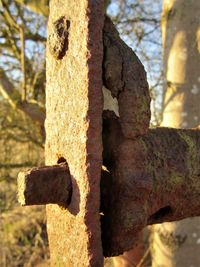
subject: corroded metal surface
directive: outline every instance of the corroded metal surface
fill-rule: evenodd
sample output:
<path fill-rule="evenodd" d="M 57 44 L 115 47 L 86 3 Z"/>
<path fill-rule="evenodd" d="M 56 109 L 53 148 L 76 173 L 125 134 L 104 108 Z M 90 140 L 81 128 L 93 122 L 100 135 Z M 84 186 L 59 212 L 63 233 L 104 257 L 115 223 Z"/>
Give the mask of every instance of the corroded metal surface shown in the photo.
<path fill-rule="evenodd" d="M 108 256 L 118 255 L 132 248 L 137 242 L 137 236 L 146 225 L 168 221 L 177 220 L 200 214 L 200 201 L 198 200 L 200 193 L 200 133 L 198 129 L 186 130 L 163 128 L 149 129 L 150 113 L 150 97 L 144 67 L 132 50 L 120 39 L 119 35 L 111 21 L 106 17 L 103 30 L 103 1 L 84 0 L 80 1 L 62 0 L 58 1 L 52 0 L 50 9 L 48 46 L 47 47 L 47 75 L 46 164 L 51 165 L 68 162 L 72 190 L 68 208 L 64 205 L 51 205 L 47 206 L 48 231 L 52 266 L 87 267 L 103 267 L 103 255 Z M 102 92 L 102 76 L 104 84 L 104 95 L 108 95 L 109 103 L 104 102 L 103 123 L 103 163 L 101 185 L 101 208 L 99 187 L 102 162 L 102 111 L 103 107 Z M 20 179 L 22 187 L 26 184 L 26 177 L 31 177 L 30 173 L 24 173 Z M 54 192 L 64 192 L 57 183 Z M 64 195 L 65 203 L 68 198 L 66 192 Z M 50 185 L 43 192 L 49 192 Z M 104 44 L 104 57 L 103 52 L 102 36 Z M 101 227 L 99 213 L 101 213 Z M 43 176 L 39 177 L 44 182 Z M 101 236 L 103 245 L 102 253 Z M 27 188 L 31 188 L 31 182 Z M 28 197 L 32 197 L 30 191 Z M 52 199 L 57 198 L 52 195 Z"/>
<path fill-rule="evenodd" d="M 149 129 L 150 117 L 151 114 L 150 109 L 150 94 L 144 67 L 137 56 L 131 48 L 126 45 L 124 41 L 120 38 L 119 34 L 111 20 L 106 16 L 103 33 L 104 49 L 103 72 L 103 78 L 106 88 L 110 90 L 113 97 L 117 98 L 119 109 L 119 116 L 123 134 L 127 138 L 132 138 L 146 133 Z"/>
<path fill-rule="evenodd" d="M 69 171 L 67 164 L 59 164 L 61 165 L 39 167 L 35 167 L 26 171 L 23 171 L 18 174 L 18 200 L 20 204 L 24 206 L 31 205 L 44 205 L 52 203 L 58 204 L 64 207 L 68 206 L 70 202 L 71 198 L 71 193 L 72 189 L 71 184 L 71 179 Z"/>
<path fill-rule="evenodd" d="M 200 130 L 196 129 L 185 130 L 168 128 L 149 129 L 148 133 L 134 139 L 128 139 L 124 137 L 120 124 L 120 120 L 111 112 L 107 112 L 104 116 L 104 160 L 108 170 L 103 172 L 102 187 L 102 196 L 101 211 L 103 212 L 102 221 L 102 239 L 105 256 L 118 255 L 130 249 L 137 244 L 137 238 L 138 234 L 145 226 L 166 221 L 173 221 L 193 216 L 199 216 L 200 210 Z"/>
<path fill-rule="evenodd" d="M 102 118 L 102 63 L 103 55 L 102 34 L 103 22 L 104 18 L 103 13 L 103 0 L 83 0 L 79 1 L 63 0 L 58 1 L 52 0 L 50 3 L 50 15 L 48 25 L 47 66 L 47 81 L 46 100 L 47 118 L 45 123 L 47 136 L 46 141 L 46 164 L 51 165 L 55 164 L 59 161 L 67 161 L 70 170 L 72 182 L 72 200 L 67 210 L 57 205 L 47 205 L 47 224 L 52 266 L 80 267 L 89 266 L 99 267 L 103 265 L 99 211 L 100 193 L 99 187 L 102 159 L 102 143 L 101 138 Z M 62 31 L 55 35 L 55 24 L 57 29 Z M 66 39 L 61 42 L 63 45 L 59 47 L 60 38 Z M 58 24 L 60 20 L 62 24 L 60 28 Z M 58 45 L 55 39 L 58 37 Z M 67 25 L 62 26 L 66 21 Z"/>

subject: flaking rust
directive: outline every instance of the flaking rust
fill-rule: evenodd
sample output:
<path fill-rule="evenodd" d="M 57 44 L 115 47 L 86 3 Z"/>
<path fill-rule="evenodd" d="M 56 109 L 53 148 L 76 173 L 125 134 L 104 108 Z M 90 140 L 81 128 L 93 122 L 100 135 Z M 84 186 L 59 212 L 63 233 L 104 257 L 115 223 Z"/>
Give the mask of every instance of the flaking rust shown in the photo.
<path fill-rule="evenodd" d="M 111 21 L 106 16 L 104 24 L 103 1 L 84 0 L 80 1 L 63 0 L 59 1 L 53 0 L 50 3 L 49 34 L 47 49 L 47 90 L 46 105 L 47 109 L 46 130 L 46 166 L 41 168 L 35 168 L 19 174 L 19 200 L 22 205 L 43 204 L 54 203 L 47 206 L 47 224 L 52 266 L 81 267 L 103 267 L 103 256 L 116 256 L 130 249 L 137 244 L 137 236 L 146 225 L 182 219 L 187 217 L 200 215 L 200 129 L 190 129 L 186 130 L 165 128 L 149 129 L 150 113 L 150 99 L 146 73 L 142 64 L 132 50 L 120 39 L 119 35 Z M 103 111 L 102 87 L 108 91 L 108 95 L 115 98 L 117 108 Z M 100 207 L 100 179 L 101 173 L 101 202 Z M 103 163 L 102 160 L 102 136 L 103 138 Z M 101 172 L 102 162 L 104 166 Z M 104 88 L 102 83 L 103 76 Z"/>
<path fill-rule="evenodd" d="M 69 169 L 66 163 L 62 164 L 53 166 L 35 167 L 26 171 L 21 171 L 18 176 L 18 200 L 20 204 L 24 206 L 31 205 L 44 205 L 53 203 L 65 207 L 69 205 L 71 199 L 72 189 L 71 179 Z"/>
<path fill-rule="evenodd" d="M 45 124 L 46 128 L 46 145 L 45 149 L 47 166 L 58 163 L 60 158 L 64 158 L 69 166 L 72 183 L 72 195 L 70 204 L 67 209 L 54 205 L 47 205 L 47 226 L 52 266 L 81 267 L 103 267 L 103 255 L 101 241 L 101 233 L 99 209 L 100 203 L 100 180 L 102 161 L 102 109 L 103 105 L 102 98 L 102 71 L 103 51 L 102 32 L 104 20 L 103 9 L 103 0 L 60 0 L 62 1 L 52 0 L 50 4 L 50 14 L 48 24 L 48 31 L 49 37 L 47 45 L 47 89 L 46 100 L 47 116 Z"/>
<path fill-rule="evenodd" d="M 177 220 L 200 215 L 200 140 L 200 130 L 196 129 L 185 129 L 161 128 L 151 129 L 144 135 L 139 136 L 134 139 L 125 138 L 122 131 L 119 119 L 110 112 L 106 112 L 104 116 L 104 130 L 103 134 L 104 146 L 104 163 L 108 170 L 102 172 L 101 191 L 102 231 L 102 238 L 104 253 L 105 256 L 115 256 L 131 249 L 137 244 L 137 238 L 142 229 L 148 225 Z"/>
<path fill-rule="evenodd" d="M 103 31 L 104 49 L 103 74 L 104 85 L 118 101 L 119 115 L 110 110 L 104 110 L 103 115 L 103 163 L 106 170 L 102 171 L 101 190 L 102 234 L 102 239 L 104 256 L 116 256 L 131 249 L 137 244 L 138 236 L 143 228 L 148 225 L 168 221 L 179 220 L 188 217 L 200 215 L 200 179 L 200 131 L 196 129 L 187 130 L 163 128 L 149 129 L 150 115 L 150 96 L 144 67 L 133 51 L 121 40 L 118 33 L 110 19 L 106 18 Z"/>
<path fill-rule="evenodd" d="M 150 96 L 148 82 L 147 84 L 146 72 L 142 63 L 132 49 L 126 45 L 124 41 L 120 38 L 119 34 L 111 20 L 106 16 L 103 32 L 104 49 L 103 70 L 103 78 L 105 87 L 111 91 L 112 96 L 117 99 L 119 107 L 119 116 L 123 134 L 127 138 L 134 138 L 148 132 L 151 114 L 150 109 Z"/>
<path fill-rule="evenodd" d="M 47 93 L 46 100 L 47 116 L 45 124 L 46 128 L 46 164 L 51 167 L 35 168 L 19 175 L 19 189 L 22 193 L 21 203 L 25 205 L 55 203 L 47 206 L 47 224 L 52 266 L 81 267 L 103 267 L 103 256 L 115 256 L 132 248 L 137 242 L 138 234 L 146 225 L 181 219 L 192 216 L 200 215 L 200 131 L 196 129 L 187 130 L 163 128 L 149 129 L 150 113 L 150 95 L 144 67 L 132 50 L 120 39 L 119 35 L 111 21 L 106 16 L 104 24 L 103 5 L 103 0 L 62 0 L 58 1 L 52 0 L 50 4 L 50 14 L 48 26 L 49 34 L 47 46 Z M 106 89 L 109 96 L 114 98 L 117 109 L 103 110 L 102 88 Z M 100 177 L 101 179 L 101 208 L 100 205 Z M 103 161 L 102 158 L 102 138 L 103 140 Z"/>

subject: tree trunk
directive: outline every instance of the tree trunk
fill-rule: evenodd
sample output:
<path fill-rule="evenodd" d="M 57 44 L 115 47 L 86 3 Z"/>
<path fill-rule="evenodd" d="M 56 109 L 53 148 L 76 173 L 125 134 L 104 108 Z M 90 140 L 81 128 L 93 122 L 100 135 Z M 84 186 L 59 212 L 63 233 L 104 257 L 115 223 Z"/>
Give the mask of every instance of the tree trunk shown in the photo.
<path fill-rule="evenodd" d="M 200 2 L 195 0 L 188 1 L 180 0 L 165 0 L 163 5 L 162 24 L 163 47 L 164 55 L 164 68 L 166 80 L 163 103 L 163 117 L 162 126 L 178 127 L 183 128 L 196 127 L 200 122 L 200 67 L 200 34 L 199 30 L 200 24 L 199 18 L 200 10 Z M 152 266 L 156 267 L 160 266 L 165 267 L 177 266 L 175 267 L 194 266 L 199 266 L 200 260 L 199 248 L 200 242 L 200 218 L 196 218 L 188 219 L 174 223 L 165 223 L 161 225 L 156 225 L 153 227 L 152 242 L 152 255 L 153 261 Z"/>

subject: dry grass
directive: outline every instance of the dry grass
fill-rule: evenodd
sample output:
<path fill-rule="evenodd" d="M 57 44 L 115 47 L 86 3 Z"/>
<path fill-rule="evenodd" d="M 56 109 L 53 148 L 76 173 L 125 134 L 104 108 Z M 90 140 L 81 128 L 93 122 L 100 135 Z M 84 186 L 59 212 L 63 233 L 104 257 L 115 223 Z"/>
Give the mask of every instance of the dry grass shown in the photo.
<path fill-rule="evenodd" d="M 16 177 L 21 168 L 4 167 L 0 166 L 0 267 L 37 267 L 35 266 L 46 267 L 51 265 L 48 263 L 49 255 L 47 236 L 46 229 L 46 221 L 45 208 L 41 206 L 37 207 L 20 207 L 17 201 L 17 194 Z M 0 163 L 5 165 L 10 163 L 33 162 L 36 166 L 42 164 L 43 160 L 43 153 L 41 150 L 30 144 L 19 144 L 15 142 L 8 142 L 4 143 L 3 140 L 0 140 Z"/>
<path fill-rule="evenodd" d="M 16 206 L 13 210 L 5 212 L 0 215 L 0 267 L 22 267 L 49 266 L 48 262 L 49 256 L 48 243 L 47 239 L 45 210 L 44 207 L 24 207 Z"/>

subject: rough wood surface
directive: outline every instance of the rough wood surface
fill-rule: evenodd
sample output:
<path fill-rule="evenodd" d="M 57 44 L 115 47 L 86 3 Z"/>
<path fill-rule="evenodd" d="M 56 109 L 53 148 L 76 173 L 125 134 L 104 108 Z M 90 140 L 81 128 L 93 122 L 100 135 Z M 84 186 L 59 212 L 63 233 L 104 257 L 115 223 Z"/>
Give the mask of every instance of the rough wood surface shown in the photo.
<path fill-rule="evenodd" d="M 81 267 L 92 266 L 94 267 L 103 266 L 103 257 L 101 243 L 100 218 L 99 215 L 100 191 L 99 186 L 102 161 L 102 139 L 101 135 L 102 127 L 102 110 L 103 106 L 102 91 L 102 65 L 103 55 L 102 32 L 104 19 L 103 12 L 103 0 L 83 0 L 79 1 L 63 0 L 52 0 L 50 3 L 50 15 L 48 23 L 47 70 L 46 109 L 47 109 L 46 130 L 47 135 L 46 140 L 46 165 L 52 165 L 66 160 L 69 166 L 72 179 L 72 198 L 68 209 L 64 209 L 56 205 L 47 205 L 47 224 L 52 266 Z M 59 43 L 63 37 L 68 39 L 62 41 L 62 46 L 56 45 L 56 37 Z M 57 24 L 61 21 L 61 27 Z M 66 21 L 67 25 L 62 26 Z M 58 33 L 54 34 L 57 29 Z"/>
<path fill-rule="evenodd" d="M 104 214 L 102 217 L 102 228 L 104 255 L 108 256 L 117 255 L 132 248 L 137 242 L 137 235 L 146 225 L 170 221 L 179 220 L 188 217 L 200 215 L 200 131 L 196 129 L 185 130 L 168 128 L 149 129 L 148 133 L 135 139 L 128 139 L 124 137 L 119 120 L 112 112 L 107 113 L 107 119 L 104 115 L 104 163 L 108 170 L 103 172 L 102 188 L 101 209 Z"/>
<path fill-rule="evenodd" d="M 40 167 L 35 167 L 26 171 L 23 171 L 18 174 L 18 200 L 21 205 L 44 205 L 52 203 L 58 204 L 64 207 L 68 206 L 70 202 L 71 198 L 71 193 L 72 189 L 71 184 L 71 179 L 69 171 L 67 164 L 60 164 L 60 165 Z"/>

